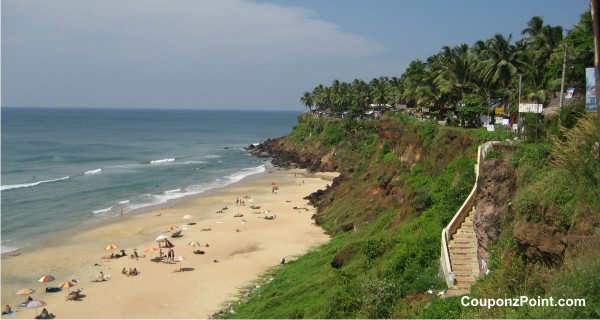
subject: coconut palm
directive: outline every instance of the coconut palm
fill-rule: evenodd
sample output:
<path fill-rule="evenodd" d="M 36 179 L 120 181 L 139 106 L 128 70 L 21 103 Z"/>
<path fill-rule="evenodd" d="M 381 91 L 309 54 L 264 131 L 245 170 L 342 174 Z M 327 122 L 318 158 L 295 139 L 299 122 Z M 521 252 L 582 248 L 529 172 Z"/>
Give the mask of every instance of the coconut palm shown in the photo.
<path fill-rule="evenodd" d="M 312 94 L 309 92 L 305 92 L 301 98 L 300 97 L 300 102 L 302 103 L 308 108 L 309 112 L 312 112 L 313 101 Z"/>

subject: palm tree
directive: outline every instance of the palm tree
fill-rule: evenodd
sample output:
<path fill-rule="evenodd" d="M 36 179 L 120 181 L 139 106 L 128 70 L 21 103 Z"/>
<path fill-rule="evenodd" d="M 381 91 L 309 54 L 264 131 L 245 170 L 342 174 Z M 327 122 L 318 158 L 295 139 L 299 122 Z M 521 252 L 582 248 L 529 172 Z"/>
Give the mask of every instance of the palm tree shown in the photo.
<path fill-rule="evenodd" d="M 312 94 L 308 91 L 303 94 L 304 95 L 300 98 L 300 102 L 302 103 L 308 108 L 309 112 L 312 112 L 313 100 Z"/>
<path fill-rule="evenodd" d="M 490 83 L 494 84 L 501 91 L 506 91 L 518 70 L 519 64 L 517 51 L 511 43 L 512 35 L 507 38 L 500 34 L 497 34 L 488 41 L 488 48 L 487 53 L 489 57 L 484 61 L 482 70 L 484 77 L 490 80 Z"/>
<path fill-rule="evenodd" d="M 529 39 L 533 40 L 541 34 L 544 24 L 543 19 L 539 16 L 533 16 L 527 24 L 527 27 L 522 31 L 522 35 L 527 35 Z"/>

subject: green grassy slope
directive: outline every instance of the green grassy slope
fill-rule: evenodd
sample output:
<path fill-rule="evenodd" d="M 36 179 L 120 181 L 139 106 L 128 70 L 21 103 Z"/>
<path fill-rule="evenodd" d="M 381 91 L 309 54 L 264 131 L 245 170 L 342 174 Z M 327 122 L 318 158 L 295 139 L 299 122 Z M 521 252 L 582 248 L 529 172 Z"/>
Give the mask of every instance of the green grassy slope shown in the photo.
<path fill-rule="evenodd" d="M 571 309 L 541 308 L 514 308 L 486 309 L 461 307 L 459 298 L 442 299 L 426 294 L 427 289 L 444 290 L 446 285 L 439 274 L 440 236 L 442 230 L 468 195 L 474 181 L 473 165 L 477 146 L 487 140 L 505 140 L 509 133 L 441 127 L 431 123 L 396 116 L 377 121 L 342 122 L 303 117 L 283 143 L 286 150 L 317 157 L 327 157 L 343 175 L 317 202 L 319 210 L 315 220 L 332 235 L 331 241 L 284 265 L 271 270 L 255 283 L 241 292 L 239 299 L 226 308 L 220 317 L 235 318 L 364 318 L 409 317 L 439 318 L 456 317 L 549 317 L 553 316 L 578 317 L 598 317 L 600 261 L 594 240 L 599 206 L 597 162 L 585 158 L 576 163 L 569 163 L 575 142 L 567 141 L 563 150 L 550 152 L 552 143 L 521 144 L 508 151 L 494 151 L 489 157 L 514 169 L 517 187 L 503 216 L 501 234 L 494 243 L 490 263 L 491 273 L 475 284 L 472 297 L 500 297 L 524 294 L 587 296 L 589 302 L 586 308 Z M 580 233 L 588 244 L 569 247 L 561 261 L 553 266 L 527 258 L 522 247 L 517 244 L 512 233 L 513 227 L 522 221 L 552 225 L 567 236 L 585 222 L 587 233 Z M 562 155 L 567 165 L 555 165 Z M 581 169 L 582 162 L 589 166 Z"/>

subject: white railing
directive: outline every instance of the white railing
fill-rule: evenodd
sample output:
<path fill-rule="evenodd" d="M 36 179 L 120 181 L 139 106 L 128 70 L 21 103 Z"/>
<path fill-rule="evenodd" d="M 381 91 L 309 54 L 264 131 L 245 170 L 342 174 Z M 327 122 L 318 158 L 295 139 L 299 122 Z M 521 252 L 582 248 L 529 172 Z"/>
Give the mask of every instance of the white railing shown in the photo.
<path fill-rule="evenodd" d="M 451 287 L 454 283 L 454 276 L 453 276 L 448 243 L 451 237 L 457 230 L 468 215 L 474 204 L 479 184 L 479 172 L 482 161 L 492 145 L 498 143 L 497 141 L 491 141 L 483 144 L 478 147 L 477 158 L 477 162 L 475 165 L 475 182 L 470 193 L 447 226 L 442 230 L 441 239 L 441 259 L 440 263 L 443 274 L 448 287 Z"/>

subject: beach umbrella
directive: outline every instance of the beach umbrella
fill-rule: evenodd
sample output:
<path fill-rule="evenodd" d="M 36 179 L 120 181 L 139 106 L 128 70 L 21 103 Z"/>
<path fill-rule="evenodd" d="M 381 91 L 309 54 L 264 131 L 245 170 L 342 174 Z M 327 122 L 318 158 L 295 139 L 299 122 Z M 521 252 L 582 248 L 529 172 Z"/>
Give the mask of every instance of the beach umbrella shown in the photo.
<path fill-rule="evenodd" d="M 156 241 L 160 241 L 164 240 L 168 238 L 168 236 L 164 235 L 160 234 L 162 235 L 160 235 L 154 240 Z"/>
<path fill-rule="evenodd" d="M 62 284 L 61 285 L 62 288 L 69 288 L 73 287 L 78 283 L 71 281 L 67 281 Z"/>
<path fill-rule="evenodd" d="M 114 244 L 110 244 L 105 247 L 105 250 L 110 251 L 108 250 L 113 250 L 119 247 L 117 245 L 113 243 Z"/>
<path fill-rule="evenodd" d="M 188 245 L 193 247 L 200 246 L 200 243 L 197 241 L 190 241 L 188 244 Z"/>
<path fill-rule="evenodd" d="M 188 214 L 189 215 L 185 215 L 184 214 L 183 219 L 188 220 L 192 219 L 193 217 L 192 216 Z"/>
<path fill-rule="evenodd" d="M 159 248 L 155 247 L 149 247 L 145 249 L 144 252 L 154 252 L 159 251 Z"/>
<path fill-rule="evenodd" d="M 16 292 L 16 295 L 28 295 L 33 293 L 36 291 L 33 289 L 21 289 Z"/>
<path fill-rule="evenodd" d="M 38 300 L 31 300 L 23 307 L 28 308 L 38 308 L 46 306 L 46 304 L 44 301 Z"/>
<path fill-rule="evenodd" d="M 56 280 L 55 279 L 55 277 L 51 275 L 46 275 L 42 277 L 38 280 L 38 282 L 45 283 L 52 281 Z"/>

